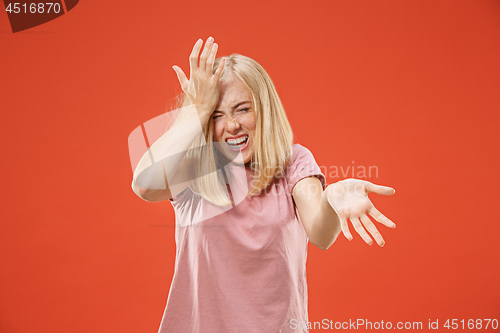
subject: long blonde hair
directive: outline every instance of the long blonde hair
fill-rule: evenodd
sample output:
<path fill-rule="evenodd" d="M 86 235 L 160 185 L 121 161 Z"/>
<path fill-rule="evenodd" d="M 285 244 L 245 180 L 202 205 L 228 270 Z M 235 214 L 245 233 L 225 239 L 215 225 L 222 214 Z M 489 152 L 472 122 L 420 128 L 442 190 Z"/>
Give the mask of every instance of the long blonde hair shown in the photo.
<path fill-rule="evenodd" d="M 252 104 L 256 119 L 256 128 L 254 140 L 254 155 L 251 160 L 251 164 L 255 177 L 248 195 L 258 194 L 264 189 L 277 177 L 282 176 L 292 156 L 293 133 L 282 104 L 271 79 L 263 67 L 254 60 L 239 54 L 234 54 L 225 57 L 225 65 L 220 80 L 222 81 L 231 75 L 238 79 L 249 91 L 252 97 Z M 191 177 L 189 184 L 190 189 L 212 203 L 219 206 L 232 205 L 227 195 L 225 175 L 222 170 L 224 166 L 219 151 L 213 143 L 214 127 L 212 117 L 207 125 L 186 154 L 186 161 L 190 167 Z M 178 98 L 181 108 L 191 103 L 183 92 Z M 221 57 L 214 61 L 213 72 L 217 70 Z"/>

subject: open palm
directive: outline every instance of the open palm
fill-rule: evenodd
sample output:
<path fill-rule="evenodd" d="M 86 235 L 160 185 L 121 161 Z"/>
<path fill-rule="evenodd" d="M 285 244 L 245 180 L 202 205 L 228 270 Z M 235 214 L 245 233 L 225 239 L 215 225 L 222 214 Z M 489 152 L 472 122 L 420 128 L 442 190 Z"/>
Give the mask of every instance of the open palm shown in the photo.
<path fill-rule="evenodd" d="M 368 193 L 375 193 L 383 195 L 391 195 L 396 192 L 393 188 L 384 186 L 376 185 L 370 182 L 356 179 L 346 179 L 330 185 L 327 189 L 327 197 L 330 204 L 340 218 L 341 228 L 343 233 L 347 239 L 352 240 L 353 238 L 349 230 L 347 219 L 351 221 L 355 229 L 367 244 L 372 245 L 373 242 L 367 231 L 374 237 L 377 243 L 382 246 L 386 243 L 380 233 L 368 215 L 370 215 L 378 222 L 390 228 L 395 228 L 395 224 L 376 209 L 368 197 Z"/>

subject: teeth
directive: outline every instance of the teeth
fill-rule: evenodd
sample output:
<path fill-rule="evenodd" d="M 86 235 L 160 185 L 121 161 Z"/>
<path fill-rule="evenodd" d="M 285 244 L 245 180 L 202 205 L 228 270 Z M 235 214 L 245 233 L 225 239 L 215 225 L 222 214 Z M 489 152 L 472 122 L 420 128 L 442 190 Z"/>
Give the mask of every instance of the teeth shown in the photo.
<path fill-rule="evenodd" d="M 227 140 L 228 144 L 233 145 L 237 145 L 245 141 L 248 137 L 248 135 L 244 135 L 246 136 L 243 136 L 237 139 L 229 139 Z"/>

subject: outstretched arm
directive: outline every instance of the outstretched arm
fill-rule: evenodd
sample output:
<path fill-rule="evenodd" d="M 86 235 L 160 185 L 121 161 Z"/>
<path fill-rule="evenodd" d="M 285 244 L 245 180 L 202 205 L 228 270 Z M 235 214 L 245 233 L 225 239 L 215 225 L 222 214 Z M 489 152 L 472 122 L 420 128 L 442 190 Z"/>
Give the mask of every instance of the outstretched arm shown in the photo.
<path fill-rule="evenodd" d="M 302 222 L 312 244 L 326 250 L 336 239 L 341 230 L 345 237 L 352 241 L 352 236 L 349 230 L 347 220 L 351 221 L 355 229 L 367 244 L 372 245 L 373 241 L 366 231 L 370 233 L 380 247 L 386 243 L 380 233 L 368 215 L 372 216 L 376 221 L 390 228 L 395 228 L 395 224 L 376 209 L 368 198 L 368 193 L 375 193 L 383 195 L 391 195 L 395 193 L 393 188 L 376 185 L 370 182 L 356 179 L 346 179 L 330 185 L 323 191 L 319 180 L 315 177 L 309 177 L 303 179 L 296 184 L 293 190 L 293 196 Z"/>
<path fill-rule="evenodd" d="M 311 243 L 324 251 L 332 245 L 341 231 L 340 220 L 337 214 L 328 202 L 327 197 L 324 193 L 320 180 L 316 177 L 308 177 L 297 182 L 293 189 L 292 195 L 305 230 Z"/>

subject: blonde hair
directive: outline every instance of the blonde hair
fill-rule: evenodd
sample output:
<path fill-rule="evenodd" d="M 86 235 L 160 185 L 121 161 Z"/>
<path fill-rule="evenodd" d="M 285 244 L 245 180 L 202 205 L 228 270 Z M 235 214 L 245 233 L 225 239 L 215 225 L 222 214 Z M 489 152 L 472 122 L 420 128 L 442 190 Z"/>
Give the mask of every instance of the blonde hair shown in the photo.
<path fill-rule="evenodd" d="M 233 54 L 225 58 L 225 65 L 220 80 L 222 81 L 232 75 L 242 83 L 250 92 L 256 120 L 256 127 L 254 141 L 254 154 L 251 159 L 251 164 L 255 177 L 248 195 L 258 194 L 270 184 L 275 178 L 283 175 L 286 167 L 291 160 L 292 155 L 293 133 L 285 112 L 272 80 L 262 66 L 252 59 L 239 54 Z M 220 153 L 213 143 L 214 127 L 212 117 L 207 125 L 186 154 L 185 158 L 190 170 L 192 178 L 188 183 L 191 190 L 216 205 L 221 206 L 232 205 L 227 195 L 226 182 L 223 171 L 224 163 Z M 179 98 L 180 106 L 186 106 L 190 104 L 189 100 L 183 92 Z M 217 58 L 214 63 L 213 72 L 218 68 L 221 58 Z"/>

